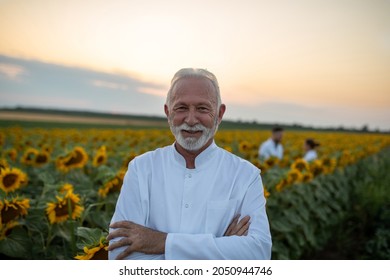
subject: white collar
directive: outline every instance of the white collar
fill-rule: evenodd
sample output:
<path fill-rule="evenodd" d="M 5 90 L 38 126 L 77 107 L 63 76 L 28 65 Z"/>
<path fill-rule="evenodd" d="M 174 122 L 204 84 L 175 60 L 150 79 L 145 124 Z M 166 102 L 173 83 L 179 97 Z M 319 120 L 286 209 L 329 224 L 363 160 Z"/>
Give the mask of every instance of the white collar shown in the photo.
<path fill-rule="evenodd" d="M 218 147 L 215 143 L 214 139 L 211 144 L 195 158 L 195 169 L 199 169 L 203 167 L 207 161 L 211 158 Z M 176 149 L 175 145 L 175 141 L 171 146 L 172 146 L 173 154 L 175 160 L 182 166 L 186 166 L 186 162 L 184 158 Z"/>

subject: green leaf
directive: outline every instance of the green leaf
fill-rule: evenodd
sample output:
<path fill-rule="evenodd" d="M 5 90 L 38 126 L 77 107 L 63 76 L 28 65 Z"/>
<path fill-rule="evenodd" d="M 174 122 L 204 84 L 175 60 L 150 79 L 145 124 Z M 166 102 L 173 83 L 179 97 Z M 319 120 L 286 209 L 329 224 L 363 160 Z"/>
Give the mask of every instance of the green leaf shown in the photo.
<path fill-rule="evenodd" d="M 315 245 L 316 247 L 316 240 L 314 232 L 313 227 L 306 224 L 305 223 L 302 227 L 304 235 L 309 244 L 314 247 Z"/>
<path fill-rule="evenodd" d="M 80 238 L 79 239 L 77 243 L 77 247 L 81 249 L 85 246 L 89 247 L 98 245 L 99 244 L 101 239 L 105 238 L 106 234 L 101 229 L 97 228 L 78 227 L 76 231 L 76 235 Z"/>
<path fill-rule="evenodd" d="M 117 172 L 113 170 L 107 166 L 103 165 L 104 166 L 99 166 L 97 169 L 97 174 L 94 179 L 94 181 L 102 181 L 104 182 L 111 179 L 115 177 Z"/>
<path fill-rule="evenodd" d="M 285 220 L 283 221 L 278 220 L 274 220 L 270 222 L 270 224 L 271 228 L 275 231 L 287 233 L 293 231 L 293 227 L 294 228 L 289 222 Z"/>
<path fill-rule="evenodd" d="M 56 180 L 53 175 L 52 173 L 48 172 L 40 172 L 37 177 L 44 183 L 44 185 L 50 184 L 54 184 L 56 181 Z"/>
<path fill-rule="evenodd" d="M 0 241 L 0 253 L 9 256 L 13 258 L 28 259 L 30 250 L 32 243 L 27 234 L 25 230 L 21 227 L 12 228 L 12 232 L 4 239 Z"/>

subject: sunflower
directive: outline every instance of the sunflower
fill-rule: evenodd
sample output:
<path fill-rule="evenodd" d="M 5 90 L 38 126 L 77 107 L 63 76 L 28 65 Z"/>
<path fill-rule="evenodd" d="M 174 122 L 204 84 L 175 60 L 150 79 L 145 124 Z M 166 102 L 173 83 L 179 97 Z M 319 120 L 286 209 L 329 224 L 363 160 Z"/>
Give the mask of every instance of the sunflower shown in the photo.
<path fill-rule="evenodd" d="M 88 248 L 86 245 L 84 248 L 84 254 L 75 256 L 75 259 L 82 260 L 107 260 L 108 258 L 108 245 L 106 241 L 102 242 L 104 241 L 101 240 L 98 246 Z"/>
<path fill-rule="evenodd" d="M 342 153 L 341 158 L 340 156 L 338 164 L 340 167 L 344 167 L 354 162 L 354 157 L 349 150 L 344 150 Z"/>
<path fill-rule="evenodd" d="M 271 157 L 266 160 L 265 159 L 264 165 L 265 165 L 267 169 L 271 168 L 278 164 L 279 160 L 278 158 L 271 156 Z"/>
<path fill-rule="evenodd" d="M 16 149 L 14 148 L 12 148 L 6 151 L 6 155 L 13 161 L 16 161 L 18 153 Z"/>
<path fill-rule="evenodd" d="M 306 173 L 303 173 L 301 181 L 306 183 L 312 180 L 313 178 L 313 177 L 312 173 L 308 172 L 304 172 Z"/>
<path fill-rule="evenodd" d="M 300 158 L 296 159 L 291 165 L 291 168 L 294 169 L 296 169 L 300 171 L 301 172 L 308 170 L 309 170 L 309 164 L 304 159 Z"/>
<path fill-rule="evenodd" d="M 0 158 L 0 172 L 1 174 L 1 170 L 4 169 L 9 168 L 9 165 L 6 159 L 2 158 Z"/>
<path fill-rule="evenodd" d="M 105 164 L 107 162 L 107 158 L 106 145 L 105 147 L 104 145 L 100 147 L 96 153 L 93 159 L 93 166 L 97 167 L 98 166 Z"/>
<path fill-rule="evenodd" d="M 51 153 L 53 152 L 53 147 L 47 144 L 43 144 L 41 147 L 41 150 L 50 154 Z"/>
<path fill-rule="evenodd" d="M 73 193 L 74 188 L 72 184 L 66 183 L 59 189 L 59 192 L 63 194 L 69 192 L 67 191 L 72 191 Z"/>
<path fill-rule="evenodd" d="M 82 168 L 87 164 L 88 160 L 88 155 L 82 147 L 78 146 L 76 146 L 70 153 L 65 156 L 57 158 L 56 163 L 58 169 L 64 172 L 67 172 L 71 169 L 76 168 Z"/>
<path fill-rule="evenodd" d="M 127 170 L 121 169 L 116 175 L 114 178 L 105 183 L 103 187 L 101 187 L 98 191 L 99 195 L 104 198 L 105 197 L 110 193 L 117 192 L 119 192 L 122 186 L 124 177 Z"/>
<path fill-rule="evenodd" d="M 33 165 L 37 167 L 43 166 L 43 165 L 47 164 L 50 160 L 50 153 L 46 151 L 42 151 L 38 153 L 35 158 L 34 161 Z"/>
<path fill-rule="evenodd" d="M 78 195 L 74 194 L 72 190 L 68 190 L 66 194 L 62 197 L 56 195 L 57 201 L 48 203 L 47 204 L 46 213 L 51 224 L 64 222 L 70 218 L 74 220 L 80 216 L 84 209 L 79 203 L 80 199 Z"/>
<path fill-rule="evenodd" d="M 281 192 L 288 184 L 287 180 L 288 179 L 284 178 L 275 186 L 277 187 L 275 187 L 277 192 Z"/>
<path fill-rule="evenodd" d="M 324 173 L 327 174 L 332 173 L 336 167 L 337 163 L 336 159 L 327 157 L 322 159 L 322 164 L 324 168 Z"/>
<path fill-rule="evenodd" d="M 323 174 L 324 168 L 322 164 L 322 161 L 318 159 L 317 159 L 313 161 L 312 161 L 310 165 L 310 171 L 313 175 L 314 177 L 320 175 L 322 172 Z"/>
<path fill-rule="evenodd" d="M 15 168 L 6 168 L 1 170 L 0 177 L 0 189 L 2 189 L 6 194 L 10 192 L 12 192 L 27 184 L 27 175 L 19 169 Z"/>
<path fill-rule="evenodd" d="M 19 225 L 20 224 L 16 221 L 12 221 L 4 225 L 1 225 L 0 230 L 0 241 L 8 237 L 11 232 L 13 228 Z"/>
<path fill-rule="evenodd" d="M 36 156 L 40 153 L 39 152 L 37 149 L 33 148 L 28 148 L 24 153 L 21 159 L 21 163 L 25 164 L 26 165 L 33 165 L 35 161 Z"/>
<path fill-rule="evenodd" d="M 249 142 L 244 140 L 245 141 L 241 141 L 239 144 L 239 152 L 244 154 L 250 151 L 251 147 L 252 148 L 250 143 Z"/>
<path fill-rule="evenodd" d="M 265 186 L 263 186 L 264 192 L 264 197 L 267 199 L 270 195 L 270 193 Z"/>
<path fill-rule="evenodd" d="M 289 184 L 293 184 L 301 181 L 302 179 L 302 174 L 300 170 L 296 169 L 290 169 L 290 170 L 287 175 L 287 181 Z"/>
<path fill-rule="evenodd" d="M 30 208 L 29 199 L 21 199 L 15 198 L 11 200 L 4 199 L 4 201 L 0 201 L 0 224 L 6 224 L 13 220 L 14 220 L 22 216 L 26 216 L 28 212 L 28 208 Z"/>

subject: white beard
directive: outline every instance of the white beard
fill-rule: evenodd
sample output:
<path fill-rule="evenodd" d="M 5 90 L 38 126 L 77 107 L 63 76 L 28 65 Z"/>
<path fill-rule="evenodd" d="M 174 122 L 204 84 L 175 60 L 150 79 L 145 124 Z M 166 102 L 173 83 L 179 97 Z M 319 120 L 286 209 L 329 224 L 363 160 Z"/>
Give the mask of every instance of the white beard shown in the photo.
<path fill-rule="evenodd" d="M 174 126 L 170 121 L 169 123 L 171 131 L 175 137 L 177 143 L 185 149 L 189 151 L 197 151 L 201 149 L 215 134 L 218 128 L 218 123 L 217 125 L 218 120 L 216 120 L 214 128 L 208 128 L 200 124 L 197 124 L 193 126 L 190 126 L 185 123 L 179 126 Z M 194 137 L 183 137 L 181 130 L 194 131 L 201 131 L 202 135 L 198 138 Z"/>

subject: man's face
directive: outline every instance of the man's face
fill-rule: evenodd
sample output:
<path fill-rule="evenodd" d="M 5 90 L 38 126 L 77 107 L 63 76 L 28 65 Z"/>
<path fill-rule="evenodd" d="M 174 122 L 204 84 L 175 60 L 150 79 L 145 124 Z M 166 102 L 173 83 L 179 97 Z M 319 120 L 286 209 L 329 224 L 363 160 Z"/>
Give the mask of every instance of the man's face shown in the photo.
<path fill-rule="evenodd" d="M 281 142 L 281 141 L 283 137 L 283 132 L 281 131 L 276 131 L 278 132 L 273 132 L 273 140 L 277 142 Z"/>
<path fill-rule="evenodd" d="M 181 78 L 176 84 L 173 89 L 172 96 L 170 101 L 169 108 L 165 105 L 165 110 L 172 133 L 174 134 L 177 142 L 184 148 L 191 151 L 196 151 L 202 148 L 213 137 L 218 126 L 222 118 L 225 108 L 223 104 L 219 110 L 217 110 L 217 98 L 214 87 L 210 81 L 204 78 Z"/>

